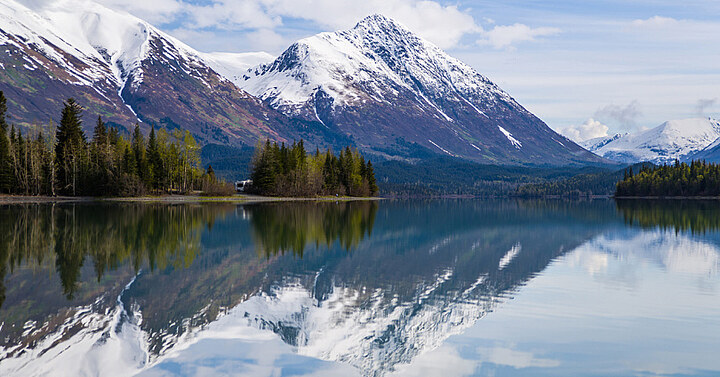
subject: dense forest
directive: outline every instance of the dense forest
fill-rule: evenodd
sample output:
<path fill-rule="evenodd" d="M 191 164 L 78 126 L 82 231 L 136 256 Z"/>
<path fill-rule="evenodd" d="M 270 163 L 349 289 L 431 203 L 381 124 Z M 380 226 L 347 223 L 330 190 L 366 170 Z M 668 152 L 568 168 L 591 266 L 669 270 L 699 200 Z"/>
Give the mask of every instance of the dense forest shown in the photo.
<path fill-rule="evenodd" d="M 711 197 L 720 196 L 720 165 L 703 161 L 693 161 L 689 164 L 677 161 L 672 165 L 667 165 L 651 167 L 642 165 L 638 173 L 634 172 L 632 167 L 626 170 L 622 180 L 617 183 L 615 196 L 620 197 L 685 197 L 692 196 Z"/>
<path fill-rule="evenodd" d="M 329 149 L 322 153 L 317 149 L 313 155 L 306 152 L 303 141 L 288 146 L 268 140 L 264 143 L 258 143 L 252 161 L 252 171 L 251 175 L 253 191 L 257 194 L 275 196 L 309 196 L 320 195 L 375 196 L 378 192 L 373 166 L 370 160 L 366 162 L 363 156 L 356 150 L 347 147 L 337 156 Z"/>
<path fill-rule="evenodd" d="M 58 127 L 24 135 L 6 122 L 7 104 L 4 94 L 0 91 L 0 193 L 27 195 L 106 196 L 131 196 L 149 193 L 186 193 L 196 189 L 213 188 L 218 185 L 211 170 L 206 175 L 200 165 L 200 147 L 188 131 L 175 130 L 171 134 L 162 129 L 157 132 L 151 127 L 147 141 L 137 124 L 132 135 L 124 135 L 116 128 L 106 126 L 101 117 L 97 118 L 92 138 L 88 140 L 82 129 L 82 107 L 72 99 L 65 101 Z"/>
<path fill-rule="evenodd" d="M 541 197 L 561 197 L 570 198 L 600 196 L 612 196 L 615 192 L 617 182 L 623 178 L 624 172 L 628 169 L 621 169 L 619 170 L 605 170 L 594 172 L 578 174 L 569 178 L 549 181 L 550 182 L 532 183 L 519 186 L 513 196 L 530 198 Z M 653 167 L 653 164 L 645 162 L 632 165 L 629 169 L 637 169 Z"/>

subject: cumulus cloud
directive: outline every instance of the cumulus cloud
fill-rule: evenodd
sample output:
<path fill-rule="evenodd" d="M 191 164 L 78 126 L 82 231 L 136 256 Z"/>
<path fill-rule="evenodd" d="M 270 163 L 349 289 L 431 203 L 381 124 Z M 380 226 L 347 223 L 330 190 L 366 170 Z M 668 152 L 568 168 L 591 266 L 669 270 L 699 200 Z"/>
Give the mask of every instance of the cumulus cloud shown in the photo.
<path fill-rule="evenodd" d="M 630 129 L 635 127 L 637 118 L 642 114 L 640 110 L 638 100 L 634 100 L 625 106 L 623 106 L 612 104 L 602 107 L 596 111 L 594 117 L 603 120 L 611 120 L 619 124 L 625 128 Z"/>
<path fill-rule="evenodd" d="M 539 37 L 550 36 L 560 33 L 560 29 L 552 27 L 544 27 L 532 28 L 523 24 L 517 23 L 513 25 L 501 26 L 496 26 L 492 29 L 483 33 L 483 39 L 477 41 L 481 44 L 489 44 L 496 48 L 505 48 L 519 42 L 532 41 Z"/>
<path fill-rule="evenodd" d="M 572 125 L 563 129 L 562 134 L 574 141 L 579 142 L 599 137 L 603 137 L 608 135 L 609 127 L 596 120 L 590 118 L 581 125 Z"/>
<path fill-rule="evenodd" d="M 665 27 L 677 25 L 679 21 L 673 18 L 660 16 L 656 16 L 646 19 L 637 19 L 632 21 L 632 25 L 638 27 L 645 27 L 652 28 Z"/>
<path fill-rule="evenodd" d="M 710 99 L 699 99 L 696 104 L 695 112 L 699 117 L 703 117 L 707 109 L 713 107 L 717 102 L 717 98 L 714 98 Z"/>
<path fill-rule="evenodd" d="M 280 33 L 290 20 L 308 21 L 324 29 L 333 30 L 349 28 L 366 16 L 377 13 L 393 18 L 428 40 L 444 49 L 457 47 L 464 36 L 480 37 L 480 43 L 490 45 L 496 48 L 507 48 L 518 42 L 532 41 L 540 37 L 553 35 L 559 33 L 559 29 L 548 27 L 533 28 L 523 24 L 495 25 L 493 20 L 485 19 L 486 23 L 494 27 L 485 31 L 466 10 L 454 5 L 445 5 L 435 0 L 223 0 L 204 2 L 187 0 L 86 0 L 94 1 L 113 8 L 127 11 L 150 22 L 167 25 L 174 30 L 192 30 L 206 32 L 216 30 L 258 34 L 266 37 L 272 33 Z M 26 4 L 38 8 L 56 0 L 24 0 Z"/>
<path fill-rule="evenodd" d="M 403 24 L 423 37 L 443 48 L 449 48 L 455 46 L 466 33 L 479 33 L 482 29 L 471 16 L 454 5 L 444 6 L 435 1 L 395 0 L 367 0 L 363 1 L 347 0 L 262 0 L 270 14 L 313 21 L 321 26 L 333 29 L 349 28 L 361 19 L 371 14 L 379 13 L 392 18 Z"/>

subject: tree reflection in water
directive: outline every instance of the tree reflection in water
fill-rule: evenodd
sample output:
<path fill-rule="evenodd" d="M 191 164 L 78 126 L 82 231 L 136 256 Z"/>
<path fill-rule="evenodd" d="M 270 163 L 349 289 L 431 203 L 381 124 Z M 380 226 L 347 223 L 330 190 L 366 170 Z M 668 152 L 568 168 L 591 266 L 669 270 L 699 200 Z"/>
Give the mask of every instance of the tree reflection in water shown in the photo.
<path fill-rule="evenodd" d="M 290 252 L 302 258 L 307 247 L 314 245 L 316 249 L 322 246 L 330 248 L 336 241 L 348 252 L 356 248 L 363 239 L 371 235 L 378 207 L 375 201 L 352 201 L 348 202 L 309 202 L 279 203 L 247 206 L 250 215 L 253 233 L 259 255 L 269 257 Z"/>
<path fill-rule="evenodd" d="M 690 232 L 694 234 L 704 234 L 709 231 L 715 231 L 720 229 L 720 216 L 717 215 L 720 208 L 720 202 L 713 200 L 616 200 L 617 211 L 622 214 L 626 224 L 646 228 L 659 228 L 665 230 L 674 230 L 678 232 Z"/>
<path fill-rule="evenodd" d="M 107 271 L 129 263 L 136 272 L 145 266 L 151 270 L 173 267 L 185 267 L 192 263 L 200 249 L 200 237 L 204 227 L 211 227 L 216 218 L 231 210 L 233 206 L 203 205 L 127 204 L 118 205 L 77 204 L 17 205 L 0 207 L 0 265 L 0 307 L 5 296 L 4 276 L 21 265 L 36 269 L 54 261 L 54 267 L 59 277 L 63 293 L 71 301 L 79 288 L 81 268 L 89 259 L 93 264 L 98 283 Z"/>

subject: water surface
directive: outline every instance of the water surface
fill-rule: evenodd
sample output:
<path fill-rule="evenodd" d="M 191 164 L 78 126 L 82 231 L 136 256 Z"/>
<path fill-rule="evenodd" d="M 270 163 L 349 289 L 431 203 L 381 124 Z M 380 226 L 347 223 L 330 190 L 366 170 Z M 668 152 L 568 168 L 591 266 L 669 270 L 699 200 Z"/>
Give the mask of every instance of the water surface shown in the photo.
<path fill-rule="evenodd" d="M 720 206 L 716 202 L 592 201 L 587 202 L 438 200 L 238 205 L 216 204 L 43 204 L 0 206 L 0 375 L 198 376 L 203 375 L 281 376 L 329 375 L 404 376 L 540 375 L 545 376 L 614 375 L 720 375 L 720 224 Z"/>

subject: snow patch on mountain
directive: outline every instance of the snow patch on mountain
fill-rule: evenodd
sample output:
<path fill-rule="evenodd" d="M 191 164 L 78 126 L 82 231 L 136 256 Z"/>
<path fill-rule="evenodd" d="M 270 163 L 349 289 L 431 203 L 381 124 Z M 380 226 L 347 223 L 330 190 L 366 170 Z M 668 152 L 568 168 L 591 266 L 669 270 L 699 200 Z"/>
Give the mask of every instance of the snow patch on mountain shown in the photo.
<path fill-rule="evenodd" d="M 505 136 L 510 142 L 510 143 L 518 149 L 522 148 L 522 143 L 513 137 L 511 133 L 506 130 L 502 127 L 498 126 L 499 129 Z"/>

